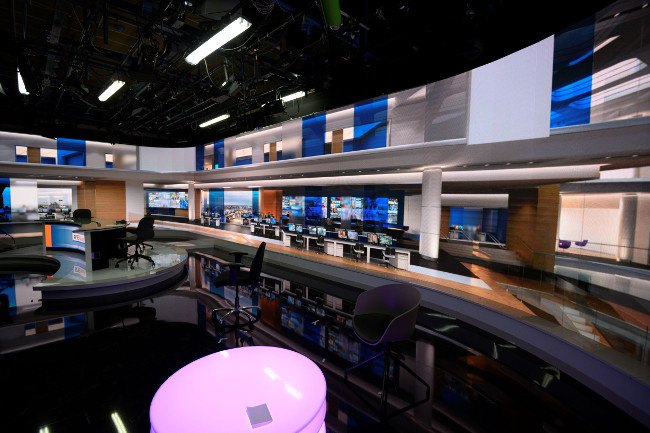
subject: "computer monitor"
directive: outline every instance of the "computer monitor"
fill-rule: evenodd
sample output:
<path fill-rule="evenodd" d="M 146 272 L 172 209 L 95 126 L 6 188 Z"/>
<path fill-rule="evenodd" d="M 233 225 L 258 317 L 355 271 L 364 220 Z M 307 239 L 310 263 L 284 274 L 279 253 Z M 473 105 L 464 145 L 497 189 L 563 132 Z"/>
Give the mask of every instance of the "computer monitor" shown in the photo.
<path fill-rule="evenodd" d="M 354 241 L 358 240 L 358 234 L 356 231 L 350 230 L 349 230 L 347 234 L 349 240 L 354 240 Z"/>
<path fill-rule="evenodd" d="M 347 239 L 347 230 L 345 229 L 339 229 L 338 232 L 338 238 L 341 239 Z"/>
<path fill-rule="evenodd" d="M 294 232 L 295 230 L 295 224 L 293 223 L 289 223 L 288 225 L 288 229 L 290 232 Z"/>
<path fill-rule="evenodd" d="M 317 235 L 320 236 L 326 236 L 326 228 L 324 227 L 317 227 Z"/>
<path fill-rule="evenodd" d="M 384 234 L 380 234 L 378 235 L 379 239 L 379 244 L 381 245 L 388 246 L 392 246 L 392 241 L 393 241 L 392 237 Z"/>
<path fill-rule="evenodd" d="M 317 235 L 317 227 L 313 226 L 312 226 L 310 227 L 309 228 L 309 234 L 312 235 Z"/>
<path fill-rule="evenodd" d="M 298 233 L 302 233 L 303 231 L 303 226 L 300 224 L 296 224 L 295 227 L 295 231 Z"/>
<path fill-rule="evenodd" d="M 375 233 L 368 233 L 368 242 L 373 244 L 377 244 L 378 242 L 378 235 Z"/>

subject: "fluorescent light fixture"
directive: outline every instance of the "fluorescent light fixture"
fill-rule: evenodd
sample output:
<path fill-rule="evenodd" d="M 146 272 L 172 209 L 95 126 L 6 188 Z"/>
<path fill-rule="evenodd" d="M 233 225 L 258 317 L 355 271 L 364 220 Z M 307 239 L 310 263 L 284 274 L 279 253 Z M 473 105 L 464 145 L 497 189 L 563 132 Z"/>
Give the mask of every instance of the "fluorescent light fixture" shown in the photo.
<path fill-rule="evenodd" d="M 104 102 L 110 98 L 114 94 L 122 87 L 124 86 L 125 82 L 120 80 L 114 80 L 110 86 L 103 92 L 98 97 L 99 101 Z"/>
<path fill-rule="evenodd" d="M 207 121 L 199 125 L 199 127 L 204 128 L 218 122 L 220 122 L 229 118 L 231 116 L 228 114 L 224 114 L 217 117 Z"/>
<path fill-rule="evenodd" d="M 254 185 L 252 186 L 248 186 L 248 188 L 260 188 L 262 187 L 258 185 Z"/>
<path fill-rule="evenodd" d="M 121 418 L 117 412 L 113 412 L 111 415 L 112 420 L 118 433 L 128 433 L 128 432 Z"/>
<path fill-rule="evenodd" d="M 39 429 L 39 433 L 50 433 L 49 428 L 46 426 L 43 427 Z"/>
<path fill-rule="evenodd" d="M 227 86 L 225 85 L 229 82 L 226 80 L 224 80 L 221 85 L 221 87 Z"/>
<path fill-rule="evenodd" d="M 299 91 L 282 97 L 280 98 L 284 103 L 300 98 L 304 97 L 306 95 L 304 91 Z"/>
<path fill-rule="evenodd" d="M 196 65 L 203 59 L 242 33 L 250 27 L 251 23 L 241 17 L 236 19 L 223 29 L 210 38 L 186 57 L 186 62 Z"/>
<path fill-rule="evenodd" d="M 29 93 L 26 89 L 22 76 L 19 69 L 17 69 L 17 74 L 18 88 L 20 93 L 24 95 L 29 95 Z"/>

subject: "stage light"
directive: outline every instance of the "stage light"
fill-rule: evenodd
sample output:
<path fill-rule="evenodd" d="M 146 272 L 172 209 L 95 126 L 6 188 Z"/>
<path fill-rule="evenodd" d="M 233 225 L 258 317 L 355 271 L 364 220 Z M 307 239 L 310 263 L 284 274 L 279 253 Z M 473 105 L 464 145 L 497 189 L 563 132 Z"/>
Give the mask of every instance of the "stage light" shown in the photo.
<path fill-rule="evenodd" d="M 306 95 L 304 91 L 300 91 L 284 96 L 280 98 L 284 103 L 297 99 L 304 97 Z"/>
<path fill-rule="evenodd" d="M 195 65 L 203 59 L 242 33 L 250 27 L 251 23 L 241 17 L 236 19 L 201 45 L 186 57 L 186 62 Z"/>
<path fill-rule="evenodd" d="M 121 88 L 124 86 L 125 82 L 120 80 L 114 80 L 105 91 L 101 93 L 98 98 L 100 102 L 104 102 L 107 100 Z"/>
<path fill-rule="evenodd" d="M 229 118 L 231 116 L 228 114 L 224 114 L 217 117 L 207 121 L 199 125 L 199 127 L 204 128 L 218 122 L 220 122 Z"/>
<path fill-rule="evenodd" d="M 17 73 L 18 89 L 21 94 L 25 95 L 29 95 L 29 93 L 26 89 L 22 76 L 19 69 L 17 69 Z"/>

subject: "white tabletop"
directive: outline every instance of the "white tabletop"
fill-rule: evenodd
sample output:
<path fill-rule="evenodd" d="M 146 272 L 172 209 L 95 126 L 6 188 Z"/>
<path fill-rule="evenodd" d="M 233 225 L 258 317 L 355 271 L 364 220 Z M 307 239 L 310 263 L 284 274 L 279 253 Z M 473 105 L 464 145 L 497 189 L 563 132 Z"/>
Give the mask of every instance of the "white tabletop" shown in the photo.
<path fill-rule="evenodd" d="M 299 353 L 284 349 L 266 346 L 253 346 L 225 350 L 196 360 L 176 372 L 161 385 L 153 399 L 150 410 L 151 433 L 237 433 L 241 432 L 280 433 L 325 433 L 326 387 L 324 376 L 317 365 Z M 270 423 L 253 428 L 247 414 L 247 408 L 267 404 L 272 419 Z"/>

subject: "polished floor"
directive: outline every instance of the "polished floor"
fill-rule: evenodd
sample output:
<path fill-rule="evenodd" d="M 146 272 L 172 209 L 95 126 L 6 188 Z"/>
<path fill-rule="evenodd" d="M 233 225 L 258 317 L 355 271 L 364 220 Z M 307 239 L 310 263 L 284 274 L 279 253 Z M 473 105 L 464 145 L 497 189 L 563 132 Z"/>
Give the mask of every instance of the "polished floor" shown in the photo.
<path fill-rule="evenodd" d="M 215 287 L 212 280 L 223 268 L 220 254 L 199 236 L 173 233 L 160 237 L 174 245 L 190 250 L 189 280 L 175 288 L 135 302 L 52 315 L 40 313 L 37 298 L 34 305 L 20 305 L 0 328 L 0 380 L 5 391 L 0 417 L 0 432 L 121 432 L 113 422 L 117 413 L 128 432 L 149 432 L 149 404 L 159 385 L 179 368 L 200 357 L 225 348 L 248 344 L 288 347 L 307 355 L 321 367 L 328 383 L 328 432 L 457 432 L 643 431 L 638 424 L 599 396 L 547 364 L 486 332 L 435 311 L 424 309 L 418 320 L 419 328 L 412 340 L 399 346 L 406 361 L 423 371 L 435 364 L 433 403 L 381 424 L 370 406 L 366 406 L 342 381 L 343 370 L 370 353 L 356 339 L 347 325 L 359 288 L 338 286 L 325 279 L 299 274 L 288 275 L 282 269 L 265 273 L 260 291 L 242 290 L 242 302 L 261 304 L 264 310 L 252 333 L 223 336 L 211 321 L 209 312 L 215 307 L 232 305 L 233 289 Z M 357 390 L 368 399 L 375 398 L 381 378 L 372 369 L 356 378 Z M 392 402 L 397 405 L 410 400 L 412 385 L 401 375 Z M 12 275 L 15 289 L 27 291 L 44 277 L 36 275 Z M 432 347 L 435 353 L 434 360 L 422 358 L 417 348 Z M 362 272 L 388 272 L 375 265 L 371 270 L 365 263 L 353 264 Z M 12 351 L 1 351 L 9 339 L 12 343 Z M 319 256 L 319 260 L 336 259 Z M 215 393 L 229 390 L 215 389 Z"/>

